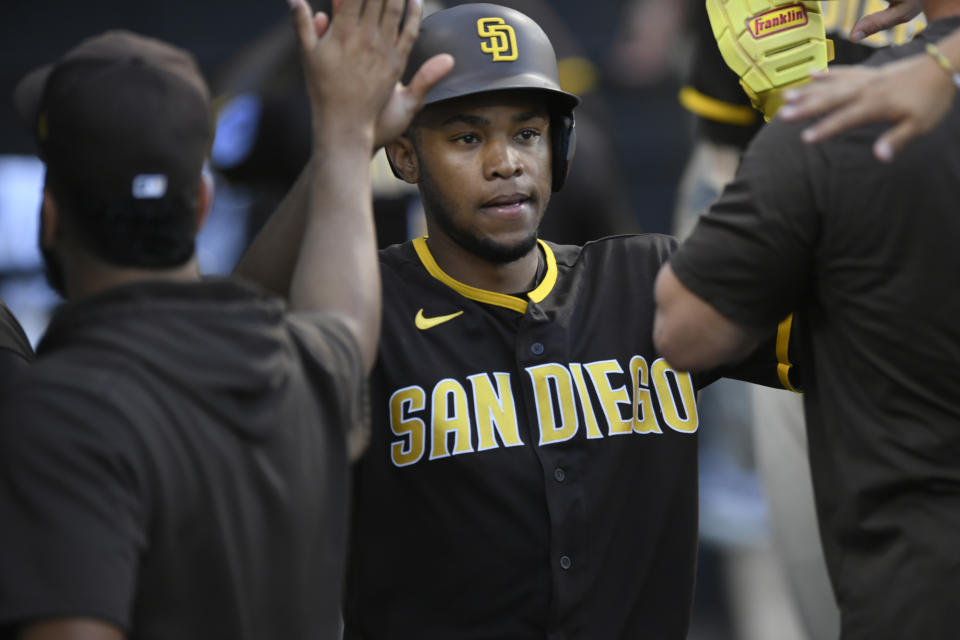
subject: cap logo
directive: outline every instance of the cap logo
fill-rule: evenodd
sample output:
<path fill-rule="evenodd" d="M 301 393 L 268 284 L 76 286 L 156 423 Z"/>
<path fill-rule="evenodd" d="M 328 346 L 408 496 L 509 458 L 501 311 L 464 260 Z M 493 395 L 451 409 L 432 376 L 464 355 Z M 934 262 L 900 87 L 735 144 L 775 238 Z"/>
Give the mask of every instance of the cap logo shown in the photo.
<path fill-rule="evenodd" d="M 493 17 L 479 19 L 477 23 L 477 31 L 481 41 L 481 50 L 487 54 L 492 54 L 492 62 L 512 61 L 517 60 L 518 54 L 515 30 L 501 18 Z"/>
<path fill-rule="evenodd" d="M 132 187 L 132 194 L 135 199 L 158 199 L 163 197 L 167 191 L 167 176 L 162 174 L 139 174 L 133 178 Z"/>
<path fill-rule="evenodd" d="M 753 39 L 759 39 L 792 29 L 805 26 L 809 20 L 806 8 L 800 3 L 779 8 L 756 15 L 748 19 L 747 24 Z"/>

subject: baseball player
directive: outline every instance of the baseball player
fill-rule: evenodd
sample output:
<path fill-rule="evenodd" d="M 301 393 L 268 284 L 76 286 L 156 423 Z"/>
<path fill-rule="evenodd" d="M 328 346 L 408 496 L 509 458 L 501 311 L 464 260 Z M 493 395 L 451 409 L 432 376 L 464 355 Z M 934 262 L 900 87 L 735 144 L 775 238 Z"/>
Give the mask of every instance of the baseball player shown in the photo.
<path fill-rule="evenodd" d="M 34 358 L 33 350 L 21 326 L 5 304 L 0 299 L 0 390 L 4 389 L 14 378 L 18 372 Z"/>
<path fill-rule="evenodd" d="M 386 147 L 392 166 L 401 179 L 418 185 L 426 208 L 428 236 L 381 251 L 384 304 L 383 340 L 372 379 L 373 426 L 370 448 L 356 466 L 351 549 L 344 614 L 345 638 L 683 638 L 689 623 L 697 547 L 696 391 L 716 375 L 690 376 L 662 359 L 652 344 L 652 282 L 675 245 L 668 236 L 619 236 L 574 247 L 538 240 L 537 228 L 552 191 L 562 188 L 573 153 L 576 97 L 559 89 L 555 54 L 545 33 L 525 15 L 493 4 L 466 4 L 425 18 L 410 60 L 410 70 L 440 51 L 454 55 L 455 69 L 432 89 L 409 131 Z M 737 375 L 777 383 L 773 343 Z"/>
<path fill-rule="evenodd" d="M 652 279 L 674 247 L 673 239 L 657 235 L 620 236 L 576 246 L 539 241 L 536 230 L 552 192 L 563 186 L 573 153 L 575 96 L 559 88 L 555 53 L 545 33 L 526 15 L 494 4 L 467 4 L 434 13 L 423 21 L 406 77 L 444 53 L 454 55 L 454 69 L 426 93 L 425 106 L 405 133 L 386 147 L 395 174 L 418 186 L 425 206 L 428 235 L 381 251 L 381 276 L 384 288 L 382 342 L 371 381 L 373 427 L 369 449 L 356 466 L 350 555 L 344 610 L 344 638 L 682 638 L 689 626 L 697 547 L 696 391 L 720 373 L 692 376 L 674 368 L 652 348 Z M 777 361 L 775 353 L 788 351 L 789 335 L 772 324 L 768 343 L 728 373 L 769 384 L 792 384 L 797 370 Z M 296 237 L 300 212 L 293 206 L 280 208 L 261 233 L 263 250 L 280 257 Z M 276 291 L 286 289 L 285 270 L 265 264 L 254 274 Z"/>
<path fill-rule="evenodd" d="M 918 7 L 908 16 L 895 8 L 874 14 L 878 3 L 856 0 L 798 3 L 773 0 L 762 2 L 735 0 L 725 3 L 707 2 L 713 26 L 705 9 L 701 12 L 687 86 L 680 92 L 681 103 L 696 116 L 694 148 L 681 187 L 674 219 L 674 232 L 680 239 L 689 234 L 698 219 L 733 177 L 744 149 L 762 125 L 764 114 L 754 109 L 736 74 L 727 66 L 716 39 L 727 45 L 727 55 L 742 74 L 755 67 L 730 55 L 733 41 L 723 35 L 727 30 L 746 29 L 737 41 L 742 48 L 756 47 L 760 61 L 771 61 L 758 77 L 794 82 L 806 80 L 806 67 L 793 67 L 794 75 L 778 76 L 777 67 L 787 67 L 782 56 L 806 49 L 789 45 L 820 42 L 826 34 L 836 51 L 831 66 L 861 62 L 879 47 L 906 42 L 927 24 Z M 811 638 L 835 638 L 839 627 L 839 617 L 826 569 L 817 527 L 804 428 L 802 397 L 747 384 L 729 383 L 722 389 L 712 386 L 699 398 L 702 409 L 714 416 L 714 407 L 740 402 L 752 407 L 755 419 L 748 420 L 757 467 L 767 496 L 774 548 L 785 567 L 785 576 L 795 598 L 802 621 Z M 779 25 L 764 31 L 762 26 L 751 31 L 748 26 L 775 22 L 802 8 L 811 10 L 806 27 L 777 32 Z M 879 24 L 893 10 L 902 23 L 897 25 Z M 817 61 L 821 68 L 826 66 L 826 48 Z M 806 53 L 793 59 L 798 63 L 813 57 Z M 724 13 L 734 24 L 723 24 Z M 743 557 L 740 549 L 735 550 L 734 558 Z M 761 579 L 760 588 L 768 589 Z"/>
<path fill-rule="evenodd" d="M 210 197 L 201 169 L 212 138 L 209 95 L 191 55 L 165 43 L 120 30 L 85 40 L 52 65 L 35 70 L 18 85 L 16 105 L 32 130 L 47 167 L 40 243 L 69 303 L 57 312 L 38 348 L 38 360 L 20 375 L 0 408 L 0 635 L 31 640 L 150 638 L 256 640 L 337 638 L 340 631 L 340 601 L 348 510 L 348 439 L 367 426 L 366 372 L 374 361 L 380 320 L 379 288 L 369 188 L 369 164 L 377 116 L 393 93 L 419 25 L 420 5 L 414 1 L 404 20 L 403 0 L 343 0 L 335 17 L 311 16 L 305 2 L 292 2 L 316 127 L 315 152 L 321 160 L 336 154 L 337 162 L 312 162 L 302 242 L 318 251 L 295 252 L 289 313 L 280 299 L 235 279 L 200 280 L 194 258 L 194 237 Z M 349 269 L 351 288 L 327 274 Z"/>
<path fill-rule="evenodd" d="M 750 328 L 795 308 L 803 344 L 812 353 L 813 368 L 805 378 L 805 408 L 815 495 L 827 563 L 840 608 L 842 638 L 954 638 L 959 620 L 953 596 L 959 585 L 954 541 L 960 531 L 957 446 L 960 418 L 955 396 L 960 383 L 954 364 L 960 356 L 960 334 L 953 319 L 958 310 L 959 265 L 955 247 L 960 231 L 954 212 L 960 193 L 960 112 L 956 103 L 932 133 L 915 141 L 891 164 L 877 163 L 870 146 L 885 124 L 860 128 L 813 147 L 804 146 L 800 134 L 807 123 L 770 122 L 748 149 L 736 178 L 663 271 L 658 281 L 657 343 L 672 363 L 696 369 L 737 357 L 737 348 L 750 341 Z M 930 56 L 930 70 L 941 64 L 937 42 L 960 26 L 960 1 L 928 0 L 920 3 L 931 24 L 912 43 L 875 54 L 866 63 L 872 67 L 918 54 Z M 956 71 L 939 69 L 947 80 Z"/>

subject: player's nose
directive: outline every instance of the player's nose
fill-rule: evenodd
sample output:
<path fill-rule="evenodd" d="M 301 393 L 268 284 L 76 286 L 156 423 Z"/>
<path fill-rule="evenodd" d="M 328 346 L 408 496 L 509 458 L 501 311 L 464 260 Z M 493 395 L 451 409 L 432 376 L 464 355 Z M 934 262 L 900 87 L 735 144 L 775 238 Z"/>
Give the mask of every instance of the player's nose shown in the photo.
<path fill-rule="evenodd" d="M 513 146 L 510 140 L 500 137 L 495 137 L 487 142 L 484 149 L 484 173 L 487 180 L 504 179 L 521 175 L 523 171 L 522 156 Z"/>

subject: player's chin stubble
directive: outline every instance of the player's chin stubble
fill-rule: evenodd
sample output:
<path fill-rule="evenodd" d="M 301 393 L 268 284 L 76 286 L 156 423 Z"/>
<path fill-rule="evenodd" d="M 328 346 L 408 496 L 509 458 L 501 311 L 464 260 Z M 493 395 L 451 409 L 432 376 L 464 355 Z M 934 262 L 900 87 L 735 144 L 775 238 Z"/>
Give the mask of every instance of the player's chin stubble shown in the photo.
<path fill-rule="evenodd" d="M 454 205 L 442 195 L 440 190 L 421 160 L 420 189 L 426 213 L 433 218 L 444 233 L 466 251 L 488 262 L 496 264 L 506 264 L 517 260 L 525 256 L 536 247 L 537 230 L 533 229 L 528 236 L 515 243 L 509 244 L 499 243 L 489 239 L 472 234 L 469 230 L 457 225 L 450 212 L 454 210 Z"/>

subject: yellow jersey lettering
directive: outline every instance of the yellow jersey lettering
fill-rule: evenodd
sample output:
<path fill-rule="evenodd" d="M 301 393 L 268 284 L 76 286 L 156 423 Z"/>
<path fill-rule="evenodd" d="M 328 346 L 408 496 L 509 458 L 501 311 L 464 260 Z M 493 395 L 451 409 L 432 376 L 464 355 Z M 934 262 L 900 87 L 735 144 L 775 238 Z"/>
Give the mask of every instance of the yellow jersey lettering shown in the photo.
<path fill-rule="evenodd" d="M 477 32 L 481 40 L 481 49 L 484 53 L 491 54 L 493 62 L 513 61 L 518 59 L 518 51 L 515 30 L 500 17 L 480 18 L 477 23 Z"/>
<path fill-rule="evenodd" d="M 494 389 L 488 374 L 480 373 L 468 377 L 472 388 L 478 437 L 478 452 L 499 447 L 494 434 L 495 429 L 503 443 L 507 447 L 523 445 L 520 435 L 509 373 L 498 372 L 493 374 L 497 383 L 497 390 Z"/>
<path fill-rule="evenodd" d="M 537 411 L 540 435 L 539 445 L 553 444 L 571 439 L 576 433 L 579 426 L 575 403 L 572 379 L 566 367 L 555 363 L 534 366 L 526 369 L 531 378 L 534 394 L 534 400 Z M 555 416 L 554 409 L 555 400 L 559 410 L 559 416 Z"/>
<path fill-rule="evenodd" d="M 602 438 L 603 435 L 598 424 L 589 393 L 580 363 L 569 363 L 570 371 L 573 377 L 580 400 L 580 404 L 583 410 L 584 417 L 586 424 L 586 430 L 588 439 L 593 439 Z"/>
<path fill-rule="evenodd" d="M 633 408 L 633 431 L 640 434 L 653 433 L 663 433 L 657 420 L 652 399 L 652 395 L 649 389 L 649 369 L 646 361 L 642 356 L 636 355 L 631 358 L 630 369 L 634 393 Z"/>
<path fill-rule="evenodd" d="M 612 374 L 622 374 L 623 370 L 615 359 L 585 364 L 585 368 L 588 370 L 608 423 L 608 434 L 612 436 L 633 433 L 633 426 L 632 419 L 624 420 L 619 409 L 620 404 L 629 405 L 631 401 L 625 385 L 614 389 L 611 385 L 608 376 Z"/>
<path fill-rule="evenodd" d="M 429 460 L 433 460 L 450 456 L 451 453 L 448 448 L 448 435 L 453 434 L 454 446 L 452 453 L 454 455 L 473 452 L 471 440 L 471 429 L 466 391 L 458 381 L 451 379 L 444 379 L 435 385 L 432 396 L 432 411 L 431 422 L 432 444 Z"/>
<path fill-rule="evenodd" d="M 696 404 L 696 399 L 691 376 L 687 372 L 680 373 L 670 368 L 665 359 L 661 358 L 655 361 L 651 368 L 651 373 L 664 421 L 672 430 L 683 433 L 695 433 L 698 428 L 698 416 Z M 679 394 L 679 398 L 674 394 L 668 378 L 674 379 Z M 685 417 L 680 416 L 681 407 Z"/>
<path fill-rule="evenodd" d="M 390 398 L 390 424 L 392 433 L 403 439 L 395 441 L 391 444 L 391 460 L 396 467 L 404 467 L 414 464 L 420 460 L 424 453 L 425 434 L 426 428 L 424 421 L 420 418 L 409 416 L 414 412 L 421 412 L 425 407 L 426 393 L 418 385 L 397 390 Z"/>

